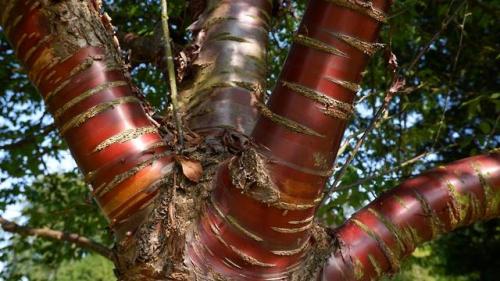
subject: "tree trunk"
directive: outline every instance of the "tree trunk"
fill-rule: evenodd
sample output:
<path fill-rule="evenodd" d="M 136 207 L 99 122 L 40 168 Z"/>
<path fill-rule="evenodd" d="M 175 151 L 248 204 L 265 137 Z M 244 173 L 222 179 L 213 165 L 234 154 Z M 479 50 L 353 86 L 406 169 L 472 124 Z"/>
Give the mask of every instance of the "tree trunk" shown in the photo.
<path fill-rule="evenodd" d="M 378 1 L 369 6 L 355 10 L 342 1 L 311 1 L 297 34 L 280 78 L 268 104 L 257 103 L 260 115 L 251 137 L 258 147 L 245 149 L 241 155 L 223 163 L 217 175 L 215 188 L 209 205 L 191 239 L 191 259 L 201 276 L 206 276 L 212 270 L 234 279 L 243 277 L 249 280 L 284 279 L 308 280 L 314 272 L 303 263 L 308 260 L 308 254 L 315 253 L 316 244 L 324 244 L 324 234 L 313 220 L 316 209 L 322 198 L 322 190 L 330 173 L 346 123 L 353 111 L 353 103 L 361 76 L 370 55 L 374 53 L 378 45 L 373 43 L 377 37 L 380 21 L 384 20 L 382 11 L 387 10 L 387 1 Z"/>
<path fill-rule="evenodd" d="M 162 127 L 151 117 L 151 110 L 136 87 L 130 82 L 130 76 L 121 59 L 119 47 L 108 16 L 100 13 L 99 1 L 76 0 L 54 1 L 28 1 L 0 0 L 0 6 L 4 8 L 0 22 L 17 56 L 23 63 L 30 79 L 43 96 L 61 135 L 66 141 L 77 163 L 115 234 L 116 273 L 121 280 L 372 280 L 397 270 L 401 259 L 409 255 L 417 245 L 461 226 L 500 215 L 500 154 L 493 154 L 469 158 L 432 171 L 405 182 L 377 199 L 336 230 L 325 229 L 314 222 L 314 214 L 323 195 L 323 187 L 330 174 L 346 124 L 354 110 L 353 103 L 363 71 L 369 58 L 381 46 L 375 42 L 390 1 L 311 0 L 275 90 L 266 105 L 261 99 L 265 75 L 265 51 L 272 1 L 260 0 L 221 0 L 207 1 L 206 9 L 192 27 L 199 53 L 193 64 L 194 78 L 184 83 L 181 103 L 188 133 L 179 137 L 168 124 Z M 178 137 L 186 139 L 185 147 L 179 147 Z"/>
<path fill-rule="evenodd" d="M 107 19 L 107 15 L 99 15 L 94 4 L 88 1 L 63 1 L 56 3 L 49 1 L 2 1 L 3 12 L 1 22 L 5 32 L 18 57 L 22 61 L 32 83 L 36 86 L 46 102 L 47 109 L 52 113 L 61 136 L 65 139 L 79 168 L 87 181 L 93 188 L 93 194 L 114 229 L 122 229 L 122 225 L 146 206 L 158 192 L 158 186 L 162 181 L 162 177 L 172 171 L 172 156 L 158 131 L 158 125 L 149 117 L 138 91 L 132 84 L 128 73 L 120 57 L 116 43 L 112 36 L 112 27 Z M 134 225 L 123 227 L 129 230 Z"/>

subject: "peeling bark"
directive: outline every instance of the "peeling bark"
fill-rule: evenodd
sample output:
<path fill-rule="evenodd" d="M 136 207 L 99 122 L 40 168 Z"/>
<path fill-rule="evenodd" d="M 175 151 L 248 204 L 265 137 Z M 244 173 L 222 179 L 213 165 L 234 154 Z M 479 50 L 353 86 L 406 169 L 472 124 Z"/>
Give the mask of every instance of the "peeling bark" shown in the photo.
<path fill-rule="evenodd" d="M 33 84 L 38 88 L 55 120 L 60 133 L 66 141 L 80 169 L 91 186 L 96 199 L 112 226 L 117 231 L 122 232 L 135 226 L 131 225 L 120 227 L 132 216 L 149 204 L 158 191 L 154 184 L 171 172 L 172 158 L 158 131 L 158 127 L 149 116 L 141 97 L 136 88 L 132 84 L 118 51 L 107 15 L 100 15 L 97 7 L 89 1 L 70 0 L 61 2 L 41 1 L 17 1 L 3 0 L 0 4 L 4 9 L 0 20 L 8 39 L 23 63 Z"/>
<path fill-rule="evenodd" d="M 378 44 L 374 42 L 378 35 L 381 11 L 386 11 L 389 5 L 387 1 L 380 0 L 367 7 L 362 0 L 346 7 L 343 1 L 311 1 L 306 12 L 280 78 L 268 104 L 255 103 L 260 114 L 252 134 L 257 150 L 246 149 L 238 156 L 222 165 L 215 179 L 215 188 L 211 196 L 211 201 L 190 238 L 188 252 L 194 269 L 202 280 L 207 275 L 216 280 L 214 272 L 230 280 L 310 280 L 316 272 L 305 264 L 315 245 L 326 243 L 317 241 L 313 236 L 314 222 L 310 220 L 322 198 L 323 187 L 330 173 L 346 123 L 353 110 L 353 103 L 363 69 Z M 221 36 L 225 41 L 228 35 Z M 312 275 L 305 276 L 306 271 Z M 356 26 L 350 23 L 356 21 Z"/>
<path fill-rule="evenodd" d="M 266 74 L 266 50 L 272 1 L 262 0 L 213 0 L 207 1 L 205 10 L 190 28 L 197 33 L 196 39 L 194 44 L 200 47 L 199 55 L 193 63 L 195 74 L 193 79 L 184 83 L 181 99 L 189 125 L 194 130 L 208 132 L 227 127 L 229 127 L 248 135 L 254 127 L 257 112 L 254 104 L 260 100 L 264 86 Z"/>
<path fill-rule="evenodd" d="M 184 151 L 175 150 L 169 140 L 172 134 L 152 120 L 146 103 L 133 85 L 122 61 L 108 16 L 99 14 L 96 2 L 76 0 L 56 1 L 26 1 L 0 0 L 0 23 L 33 82 L 42 95 L 87 182 L 91 184 L 93 193 L 116 234 L 116 272 L 119 280 L 316 280 L 371 280 L 398 269 L 401 258 L 410 254 L 418 244 L 463 225 L 500 215 L 500 154 L 468 158 L 407 181 L 367 206 L 334 232 L 332 237 L 314 221 L 314 214 L 322 198 L 324 184 L 330 173 L 345 126 L 353 112 L 353 103 L 367 60 L 382 46 L 375 42 L 390 1 L 311 0 L 280 78 L 268 104 L 263 104 L 260 99 L 265 75 L 264 58 L 272 0 L 214 0 L 203 3 L 204 10 L 192 28 L 197 34 L 193 47 L 198 55 L 194 61 L 195 77 L 183 85 L 182 105 L 189 127 L 204 137 L 187 130 Z M 186 178 L 181 169 L 188 163 L 196 163 L 195 173 Z"/>
<path fill-rule="evenodd" d="M 402 260 L 407 257 L 421 244 L 463 226 L 469 225 L 480 220 L 486 220 L 500 216 L 500 153 L 470 157 L 435 169 L 403 182 L 400 186 L 390 190 L 355 214 L 343 225 L 333 231 L 333 238 L 337 246 L 324 266 L 321 280 L 378 280 L 381 276 L 396 273 Z"/>

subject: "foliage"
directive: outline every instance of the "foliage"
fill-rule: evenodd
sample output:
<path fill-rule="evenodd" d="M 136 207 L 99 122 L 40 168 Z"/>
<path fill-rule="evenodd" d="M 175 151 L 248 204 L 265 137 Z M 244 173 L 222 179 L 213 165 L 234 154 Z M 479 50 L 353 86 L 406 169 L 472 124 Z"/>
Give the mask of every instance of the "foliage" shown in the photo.
<path fill-rule="evenodd" d="M 113 264 L 108 260 L 100 256 L 94 255 L 90 255 L 85 257 L 79 261 L 63 262 L 55 274 L 54 281 L 72 281 L 76 280 L 81 281 L 110 281 L 117 280 L 113 272 Z"/>
<path fill-rule="evenodd" d="M 395 2 L 389 24 L 384 27 L 381 41 L 388 43 L 400 62 L 400 74 L 406 78 L 407 86 L 389 105 L 387 113 L 370 134 L 341 181 L 340 186 L 349 185 L 369 176 L 374 178 L 338 193 L 321 210 L 320 219 L 330 225 L 337 225 L 353 212 L 381 192 L 396 185 L 403 179 L 436 165 L 483 152 L 499 146 L 500 138 L 497 132 L 500 113 L 500 87 L 497 75 L 500 65 L 499 43 L 500 26 L 496 23 L 500 10 L 499 1 L 440 1 L 402 0 Z M 0 212 L 15 204 L 23 206 L 22 217 L 33 227 L 48 227 L 82 234 L 111 245 L 106 226 L 77 171 L 57 173 L 51 168 L 67 154 L 65 145 L 52 127 L 52 118 L 46 114 L 41 99 L 27 79 L 2 33 L 0 35 Z M 427 246 L 433 258 L 412 257 L 396 280 L 489 280 L 498 274 L 498 259 L 494 258 L 500 246 L 498 219 L 459 231 Z M 70 280 L 86 280 L 77 277 L 100 264 L 98 259 L 79 249 L 57 243 L 2 234 L 0 258 L 4 265 L 1 276 L 7 280 L 18 280 L 22 276 L 35 280 L 64 280 L 61 272 L 74 277 Z M 363 89 L 360 93 L 356 108 L 358 113 L 350 123 L 346 136 L 349 140 L 347 148 L 339 158 L 337 170 L 346 159 L 357 139 L 381 104 L 390 79 L 383 54 L 379 53 L 372 60 L 364 76 Z M 104 4 L 118 30 L 143 35 L 152 34 L 159 21 L 159 1 L 107 0 Z M 286 56 L 286 51 L 307 1 L 282 1 L 290 7 L 279 12 L 273 23 L 273 30 L 270 35 L 268 88 L 271 89 Z M 161 72 L 150 65 L 141 65 L 132 70 L 133 78 L 154 106 L 163 108 L 168 104 L 167 89 Z M 189 41 L 191 33 L 185 29 L 195 20 L 186 8 L 188 1 L 169 1 L 172 36 L 176 44 L 183 45 Z M 426 156 L 412 164 L 396 169 L 405 161 L 426 152 Z M 415 60 L 423 49 L 425 54 Z M 70 268 L 80 273 L 69 273 Z M 83 258 L 81 263 L 72 261 Z"/>
<path fill-rule="evenodd" d="M 108 260 L 98 255 L 87 255 L 78 260 L 64 260 L 54 268 L 49 266 L 46 264 L 38 262 L 34 263 L 29 263 L 29 267 L 22 268 L 24 274 L 30 281 L 76 281 L 74 280 L 83 281 L 114 281 L 116 278 L 113 272 L 113 264 Z M 20 280 L 13 277 L 11 280 Z"/>
<path fill-rule="evenodd" d="M 22 212 L 22 216 L 28 219 L 26 223 L 31 227 L 39 228 L 46 227 L 72 233 L 77 233 L 103 243 L 111 245 L 111 238 L 106 229 L 107 223 L 99 213 L 97 206 L 91 201 L 88 188 L 74 172 L 68 172 L 63 174 L 52 174 L 45 176 L 40 176 L 32 183 L 23 187 L 22 196 L 25 202 Z M 3 243 L 7 245 L 1 249 L 0 261 L 4 262 L 3 277 L 7 280 L 17 280 L 28 272 L 41 272 L 33 276 L 46 274 L 56 269 L 61 262 L 84 256 L 87 252 L 70 244 L 33 238 L 26 238 L 18 236 L 8 236 L 2 235 Z"/>

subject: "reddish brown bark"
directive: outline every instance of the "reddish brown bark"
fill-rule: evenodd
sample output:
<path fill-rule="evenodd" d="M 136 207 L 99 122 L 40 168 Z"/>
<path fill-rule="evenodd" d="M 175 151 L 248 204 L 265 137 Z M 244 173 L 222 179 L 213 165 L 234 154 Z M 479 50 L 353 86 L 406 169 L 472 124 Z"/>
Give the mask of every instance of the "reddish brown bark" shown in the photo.
<path fill-rule="evenodd" d="M 48 109 L 53 115 L 61 135 L 67 142 L 73 156 L 88 183 L 93 187 L 93 193 L 104 213 L 113 226 L 119 224 L 145 206 L 157 193 L 157 184 L 169 170 L 172 160 L 157 129 L 156 125 L 148 116 L 134 86 L 130 82 L 119 56 L 108 26 L 101 22 L 101 17 L 91 2 L 81 1 L 64 1 L 57 4 L 49 4 L 37 1 L 1 1 L 3 11 L 1 22 L 6 35 L 29 75 L 30 79 L 39 90 L 46 102 Z"/>
<path fill-rule="evenodd" d="M 471 224 L 475 222 L 500 216 L 500 153 L 467 158 L 430 171 L 404 182 L 399 186 L 387 192 L 358 212 L 342 226 L 334 231 L 335 242 L 338 247 L 328 260 L 323 271 L 322 280 L 377 280 L 381 275 L 396 272 L 402 259 L 410 255 L 419 244 L 434 239 L 439 235 L 450 232 L 459 227 Z"/>
<path fill-rule="evenodd" d="M 188 280 L 194 275 L 202 280 L 314 280 L 333 248 L 333 253 L 321 273 L 324 280 L 372 280 L 384 273 L 397 270 L 399 259 L 408 255 L 420 243 L 443 233 L 478 220 L 500 215 L 500 162 L 498 154 L 467 159 L 433 171 L 404 183 L 375 201 L 335 231 L 333 244 L 314 222 L 314 216 L 346 125 L 353 111 L 353 101 L 367 60 L 380 46 L 374 42 L 390 1 L 311 0 L 284 69 L 268 104 L 258 103 L 263 77 L 264 48 L 271 1 L 259 0 L 252 1 L 232 0 L 211 1 L 195 26 L 201 50 L 195 64 L 198 69 L 192 85 L 186 87 L 183 97 L 183 105 L 190 127 L 204 133 L 212 133 L 226 127 L 251 135 L 255 141 L 251 144 L 228 139 L 228 134 L 193 141 L 194 156 L 207 158 L 200 161 L 177 155 L 177 159 L 203 164 L 209 176 L 222 156 L 229 151 L 237 155 L 222 162 L 213 179 L 214 190 L 208 195 L 207 178 L 200 179 L 201 168 L 197 166 L 195 181 L 200 180 L 199 189 L 186 189 L 195 185 L 177 173 L 167 179 L 173 167 L 173 158 L 121 63 L 107 17 L 100 17 L 94 2 L 71 0 L 55 2 L 0 0 L 0 21 L 19 58 L 23 61 L 31 79 L 43 96 L 87 181 L 91 183 L 97 200 L 114 227 L 128 221 L 127 227 L 142 225 L 137 232 L 120 233 L 118 271 L 122 280 Z M 168 181 L 172 185 L 163 189 L 155 208 L 147 220 L 141 215 L 155 196 L 159 185 Z M 257 107 L 261 114 L 255 125 Z M 176 198 L 178 189 L 183 195 Z"/>
<path fill-rule="evenodd" d="M 324 185 L 329 175 L 346 123 L 353 111 L 353 103 L 361 76 L 369 57 L 379 46 L 373 42 L 377 39 L 380 22 L 384 20 L 383 14 L 388 8 L 388 1 L 374 1 L 373 6 L 353 1 L 312 1 L 309 4 L 280 78 L 267 106 L 259 103 L 260 116 L 252 135 L 260 149 L 250 149 L 223 164 L 216 178 L 216 187 L 197 231 L 193 234 L 190 252 L 194 266 L 203 275 L 210 271 L 215 271 L 230 278 L 241 280 L 267 280 L 297 275 L 301 268 L 304 257 L 312 245 L 311 232 L 315 210 L 320 201 Z"/>
<path fill-rule="evenodd" d="M 266 72 L 266 51 L 272 2 L 267 0 L 220 0 L 218 1 L 208 1 L 205 10 L 191 28 L 197 35 L 194 43 L 200 47 L 199 55 L 193 63 L 195 74 L 193 81 L 187 81 L 181 94 L 186 118 L 191 128 L 200 132 L 210 133 L 227 127 L 249 135 L 254 126 L 257 114 L 255 103 L 260 100 L 264 87 Z"/>

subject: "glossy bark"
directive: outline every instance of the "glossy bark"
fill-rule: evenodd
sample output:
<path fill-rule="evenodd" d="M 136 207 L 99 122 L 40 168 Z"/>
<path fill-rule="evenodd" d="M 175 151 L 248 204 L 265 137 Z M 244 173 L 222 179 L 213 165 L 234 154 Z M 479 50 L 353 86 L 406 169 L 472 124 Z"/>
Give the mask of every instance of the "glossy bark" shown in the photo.
<path fill-rule="evenodd" d="M 101 16 L 91 1 L 64 1 L 53 5 L 43 1 L 10 1 L 2 0 L 0 4 L 3 8 L 1 23 L 10 42 L 29 75 L 30 79 L 40 92 L 46 103 L 47 108 L 53 115 L 61 136 L 65 139 L 79 168 L 92 188 L 95 197 L 112 226 L 117 226 L 148 204 L 157 192 L 158 183 L 172 168 L 172 159 L 158 131 L 157 125 L 150 119 L 136 88 L 131 83 L 127 71 L 122 63 L 112 36 L 110 23 L 106 21 L 106 16 Z"/>
<path fill-rule="evenodd" d="M 500 153 L 467 158 L 435 169 L 403 182 L 400 186 L 390 190 L 359 211 L 343 225 L 334 231 L 336 248 L 323 269 L 322 280 L 376 280 L 383 274 L 393 273 L 398 270 L 402 259 L 410 255 L 418 245 L 461 227 L 475 222 L 500 216 Z"/>
<path fill-rule="evenodd" d="M 269 27 L 271 18 L 272 1 L 266 0 L 216 0 L 206 2 L 206 8 L 199 18 L 190 28 L 197 34 L 194 44 L 200 47 L 199 53 L 193 64 L 195 73 L 194 78 L 184 83 L 184 90 L 181 94 L 185 115 L 191 128 L 200 132 L 208 133 L 226 128 L 234 129 L 242 133 L 249 134 L 254 127 L 257 114 L 255 103 L 259 101 L 265 87 L 266 65 L 266 51 Z"/>
<path fill-rule="evenodd" d="M 132 84 L 119 56 L 108 18 L 99 14 L 95 2 L 71 0 L 52 2 L 0 0 L 0 23 L 33 82 L 42 95 L 86 180 L 92 185 L 94 195 L 113 226 L 120 229 L 118 267 L 122 280 L 164 280 L 168 278 L 217 280 L 371 280 L 398 269 L 399 260 L 411 253 L 418 244 L 463 225 L 500 215 L 500 162 L 498 154 L 469 158 L 435 170 L 405 182 L 376 200 L 334 231 L 333 240 L 314 221 L 314 214 L 319 203 L 346 125 L 353 112 L 353 103 L 363 71 L 370 56 L 380 47 L 375 41 L 390 1 L 311 0 L 280 78 L 268 104 L 260 104 L 259 95 L 264 78 L 263 65 L 271 1 L 208 0 L 206 10 L 195 25 L 200 52 L 195 64 L 198 68 L 192 85 L 186 85 L 182 96 L 183 108 L 191 128 L 216 138 L 211 144 L 228 145 L 227 135 L 211 134 L 227 127 L 252 137 L 253 143 L 241 145 L 231 157 L 222 162 L 213 177 L 213 190 L 208 196 L 181 191 L 194 198 L 176 197 L 179 181 L 185 180 L 181 173 L 171 174 L 174 160 L 138 92 Z M 165 189 L 149 219 L 144 216 L 161 183 L 173 183 Z M 201 202 L 201 215 L 188 209 Z M 213 161 L 216 157 L 204 151 L 200 153 Z M 142 224 L 137 232 L 124 232 Z M 204 144 L 199 147 L 208 148 L 217 147 Z"/>
<path fill-rule="evenodd" d="M 271 280 L 283 278 L 298 278 L 303 267 L 303 262 L 314 242 L 311 238 L 315 210 L 321 199 L 324 185 L 329 175 L 347 122 L 353 112 L 353 104 L 361 76 L 369 58 L 379 46 L 376 42 L 380 25 L 388 8 L 388 1 L 374 1 L 373 5 L 367 6 L 349 1 L 313 1 L 309 4 L 280 78 L 268 104 L 257 103 L 260 114 L 251 136 L 260 148 L 244 151 L 242 155 L 225 162 L 217 175 L 216 187 L 198 228 L 193 235 L 190 249 L 194 267 L 199 269 L 201 275 L 214 270 L 230 278 L 241 280 Z"/>

